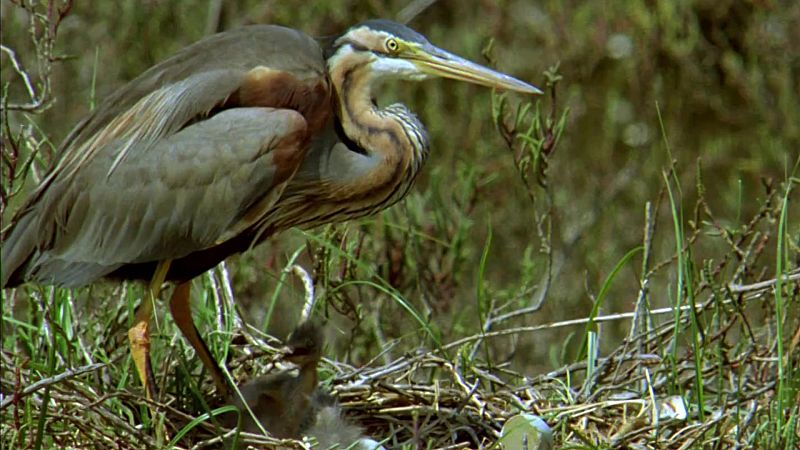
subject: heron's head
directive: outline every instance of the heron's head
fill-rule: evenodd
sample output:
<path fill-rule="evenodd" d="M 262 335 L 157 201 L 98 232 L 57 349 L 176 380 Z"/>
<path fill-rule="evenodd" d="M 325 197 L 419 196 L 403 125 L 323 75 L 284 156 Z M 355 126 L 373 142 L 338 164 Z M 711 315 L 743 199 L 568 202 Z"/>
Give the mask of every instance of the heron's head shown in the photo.
<path fill-rule="evenodd" d="M 388 20 L 372 20 L 353 26 L 335 40 L 328 51 L 328 70 L 333 72 L 342 67 L 358 67 L 362 73 L 373 81 L 395 78 L 410 80 L 421 80 L 433 77 L 444 77 L 495 88 L 531 94 L 542 94 L 540 90 L 534 86 L 499 72 L 466 60 L 432 45 L 424 36 L 405 26 Z"/>

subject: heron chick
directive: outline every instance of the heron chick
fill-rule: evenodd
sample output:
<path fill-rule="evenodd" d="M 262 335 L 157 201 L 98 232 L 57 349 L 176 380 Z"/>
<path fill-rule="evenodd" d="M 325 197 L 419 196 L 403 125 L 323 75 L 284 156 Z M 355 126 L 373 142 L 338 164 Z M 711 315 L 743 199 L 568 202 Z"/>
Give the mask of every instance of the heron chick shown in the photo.
<path fill-rule="evenodd" d="M 320 449 L 337 448 L 356 448 L 364 450 L 376 450 L 382 447 L 370 439 L 363 436 L 362 430 L 348 421 L 343 415 L 335 399 L 318 386 L 317 370 L 324 343 L 321 327 L 316 323 L 308 321 L 301 324 L 292 332 L 287 340 L 288 353 L 285 359 L 295 367 L 256 378 L 240 386 L 230 402 L 239 410 L 239 430 L 250 433 L 260 433 L 264 430 L 274 437 L 300 439 L 304 436 L 312 438 Z M 229 427 L 237 425 L 230 415 L 224 423 Z"/>

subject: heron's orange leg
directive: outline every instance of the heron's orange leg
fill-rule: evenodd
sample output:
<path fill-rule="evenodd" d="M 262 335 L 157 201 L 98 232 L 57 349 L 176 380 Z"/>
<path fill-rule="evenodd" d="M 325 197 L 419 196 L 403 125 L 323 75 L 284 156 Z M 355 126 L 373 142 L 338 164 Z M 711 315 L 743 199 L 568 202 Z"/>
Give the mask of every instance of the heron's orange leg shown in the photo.
<path fill-rule="evenodd" d="M 173 319 L 185 337 L 192 346 L 206 368 L 210 373 L 215 383 L 219 394 L 226 398 L 229 396 L 229 388 L 225 376 L 215 360 L 212 356 L 207 346 L 200 336 L 193 321 L 191 312 L 190 295 L 191 283 L 187 281 L 176 286 L 170 301 L 170 309 Z"/>
<path fill-rule="evenodd" d="M 131 349 L 132 357 L 137 370 L 138 375 L 144 387 L 145 393 L 148 399 L 155 399 L 155 390 L 154 377 L 149 356 L 150 345 L 149 326 L 149 321 L 153 309 L 152 304 L 152 300 L 146 298 L 137 310 L 134 324 L 128 331 L 128 337 Z"/>
<path fill-rule="evenodd" d="M 155 302 L 165 278 L 171 261 L 167 260 L 159 263 L 149 286 L 147 294 L 136 312 L 133 326 L 128 331 L 128 337 L 132 356 L 139 377 L 143 385 L 147 398 L 154 401 L 156 396 L 155 387 L 155 380 L 150 359 L 150 343 L 149 324 Z"/>

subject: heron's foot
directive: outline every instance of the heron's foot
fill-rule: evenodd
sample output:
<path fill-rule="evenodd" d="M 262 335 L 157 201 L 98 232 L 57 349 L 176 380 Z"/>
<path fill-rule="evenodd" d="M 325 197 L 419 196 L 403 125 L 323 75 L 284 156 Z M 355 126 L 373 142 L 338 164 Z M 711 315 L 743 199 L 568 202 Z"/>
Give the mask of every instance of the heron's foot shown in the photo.
<path fill-rule="evenodd" d="M 136 367 L 137 373 L 143 385 L 146 398 L 153 403 L 156 399 L 155 379 L 151 364 L 150 353 L 150 346 L 149 325 L 148 321 L 137 321 L 134 326 L 128 330 L 128 336 L 133 360 Z M 168 430 L 164 422 L 165 418 L 164 414 L 157 411 L 154 404 L 150 402 L 149 407 L 152 426 L 155 433 L 157 442 L 164 443 L 169 442 L 170 439 Z"/>
<path fill-rule="evenodd" d="M 132 356 L 139 378 L 143 385 L 146 397 L 150 400 L 156 400 L 155 380 L 150 358 L 150 347 L 149 324 L 144 321 L 140 321 L 128 330 L 128 335 Z"/>

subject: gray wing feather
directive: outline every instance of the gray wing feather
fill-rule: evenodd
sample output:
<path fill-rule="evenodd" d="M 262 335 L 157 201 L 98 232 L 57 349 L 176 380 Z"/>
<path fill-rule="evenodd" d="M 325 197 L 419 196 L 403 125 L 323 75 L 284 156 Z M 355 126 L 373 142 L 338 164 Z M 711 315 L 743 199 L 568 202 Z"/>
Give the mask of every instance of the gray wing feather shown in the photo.
<path fill-rule="evenodd" d="M 324 61 L 321 48 L 312 38 L 298 31 L 274 25 L 255 25 L 214 35 L 186 47 L 171 57 L 147 70 L 120 90 L 107 97 L 92 114 L 80 123 L 62 143 L 62 148 L 76 147 L 94 136 L 114 118 L 121 115 L 139 101 L 151 93 L 200 73 L 227 71 L 243 73 L 258 65 L 262 65 L 291 73 L 299 79 L 320 77 L 325 71 Z M 231 91 L 207 89 L 203 92 L 219 101 Z M 291 52 L 291 57 L 286 57 L 288 48 Z"/>
<path fill-rule="evenodd" d="M 304 131 L 306 121 L 295 111 L 266 108 L 238 108 L 224 111 L 207 120 L 192 125 L 141 150 L 134 144 L 130 153 L 110 176 L 106 176 L 118 153 L 115 147 L 128 144 L 116 141 L 108 145 L 77 174 L 61 196 L 51 202 L 44 198 L 41 204 L 49 207 L 55 214 L 37 214 L 43 221 L 37 228 L 54 232 L 53 246 L 40 252 L 31 262 L 27 278 L 67 285 L 79 285 L 110 272 L 123 264 L 178 258 L 213 245 L 233 227 L 247 210 L 253 198 L 261 198 L 277 187 L 273 183 L 275 168 L 272 159 L 273 151 L 283 137 Z"/>
<path fill-rule="evenodd" d="M 229 217 L 215 211 L 202 210 L 204 196 L 217 195 L 221 200 L 246 198 L 246 190 L 269 189 L 270 170 L 268 166 L 269 142 L 280 135 L 281 120 L 277 111 L 223 112 L 205 121 L 205 115 L 221 103 L 238 88 L 245 73 L 259 65 L 290 72 L 299 79 L 321 77 L 325 69 L 321 50 L 314 40 L 299 32 L 282 27 L 261 25 L 219 34 L 195 43 L 150 69 L 104 100 L 95 111 L 75 127 L 63 143 L 60 158 L 15 217 L 15 224 L 4 240 L 2 250 L 2 286 L 7 286 L 11 276 L 24 266 L 29 279 L 75 285 L 84 284 L 112 271 L 123 263 L 165 255 L 163 248 L 168 237 L 177 237 L 183 248 L 207 244 Z M 151 195 L 150 199 L 135 197 L 130 186 L 154 176 L 162 186 L 181 181 L 192 182 L 184 177 L 196 171 L 197 185 L 182 186 L 183 197 L 152 197 L 154 188 L 142 188 L 142 195 Z M 180 222 L 174 214 L 178 210 L 192 210 L 195 218 L 204 213 L 213 217 L 208 226 Z M 161 170 L 152 174 L 146 168 L 148 163 L 161 164 Z M 148 244 L 137 254 L 128 243 L 143 243 Z M 68 239 L 64 239 L 66 228 L 82 231 Z M 100 243 L 111 245 L 114 251 L 100 252 Z M 115 191 L 126 192 L 130 201 L 116 197 Z M 90 165 L 93 179 L 80 173 Z M 255 188 L 253 180 L 267 180 L 266 184 Z M 77 178 L 82 179 L 79 189 L 70 184 Z M 225 151 L 228 159 L 221 163 L 217 158 Z M 240 140 L 233 143 L 224 140 L 225 135 Z M 292 58 L 285 57 L 285 48 L 292 49 Z M 286 120 L 297 126 L 297 116 Z M 98 206 L 101 202 L 109 210 L 99 211 Z M 75 209 L 70 209 L 70 201 L 76 201 Z"/>

